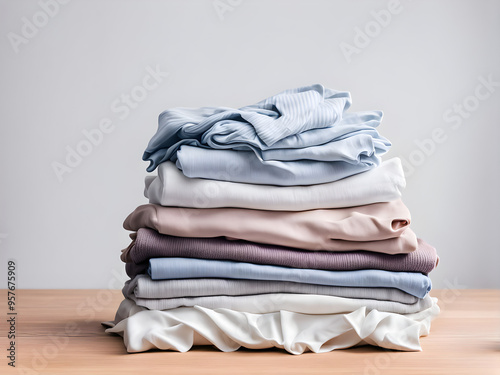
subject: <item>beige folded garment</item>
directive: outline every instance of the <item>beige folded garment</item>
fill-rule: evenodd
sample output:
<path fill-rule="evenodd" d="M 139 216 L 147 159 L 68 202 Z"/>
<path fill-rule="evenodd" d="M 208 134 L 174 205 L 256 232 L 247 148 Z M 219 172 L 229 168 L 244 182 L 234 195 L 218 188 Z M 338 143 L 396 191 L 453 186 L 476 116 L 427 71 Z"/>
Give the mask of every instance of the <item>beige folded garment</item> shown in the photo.
<path fill-rule="evenodd" d="M 145 227 L 154 229 L 163 234 L 184 237 L 224 237 L 311 250 L 341 251 L 362 250 L 393 254 L 413 252 L 417 247 L 417 238 L 409 228 L 410 220 L 410 212 L 399 198 L 394 201 L 346 208 L 326 209 L 293 212 L 256 210 L 235 208 L 221 208 L 201 209 L 159 206 L 150 204 L 140 206 L 125 219 L 124 229 L 135 231 Z"/>

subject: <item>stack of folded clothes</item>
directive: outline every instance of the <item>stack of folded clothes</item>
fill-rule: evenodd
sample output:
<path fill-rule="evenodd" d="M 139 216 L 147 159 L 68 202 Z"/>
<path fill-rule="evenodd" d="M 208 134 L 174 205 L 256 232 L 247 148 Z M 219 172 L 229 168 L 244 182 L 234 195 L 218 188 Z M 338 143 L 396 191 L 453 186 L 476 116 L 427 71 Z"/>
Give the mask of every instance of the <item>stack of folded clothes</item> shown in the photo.
<path fill-rule="evenodd" d="M 125 297 L 107 331 L 122 335 L 128 352 L 137 352 L 153 349 L 187 351 L 194 345 L 213 345 L 224 351 L 233 351 L 241 347 L 259 349 L 277 346 L 297 355 L 305 351 L 322 352 L 368 344 L 399 350 L 420 350 L 419 336 L 428 334 L 431 321 L 439 312 L 436 299 L 428 296 L 432 284 L 427 274 L 437 265 L 438 257 L 434 248 L 418 238 L 410 228 L 410 212 L 401 200 L 401 192 L 406 184 L 400 160 L 395 158 L 381 162 L 380 156 L 389 150 L 390 142 L 376 131 L 382 117 L 381 111 L 349 112 L 350 94 L 315 85 L 283 92 L 253 105 L 238 109 L 209 107 L 196 109 L 180 108 L 165 111 L 160 115 L 158 131 L 150 141 L 143 158 L 151 162 L 148 171 L 158 170 L 158 176 L 146 178 L 145 194 L 151 203 L 137 207 L 125 220 L 124 228 L 131 231 L 132 244 L 121 255 L 130 279 L 122 290 Z"/>

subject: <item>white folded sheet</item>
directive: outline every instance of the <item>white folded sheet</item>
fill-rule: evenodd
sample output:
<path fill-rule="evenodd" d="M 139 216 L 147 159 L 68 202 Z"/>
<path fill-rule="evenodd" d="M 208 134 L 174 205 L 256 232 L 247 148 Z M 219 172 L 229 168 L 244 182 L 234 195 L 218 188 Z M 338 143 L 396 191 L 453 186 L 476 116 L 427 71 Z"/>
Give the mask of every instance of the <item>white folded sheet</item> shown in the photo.
<path fill-rule="evenodd" d="M 150 176 L 146 177 L 144 193 L 151 203 L 167 206 L 177 206 L 195 208 L 235 207 L 268 210 L 297 211 L 326 208 L 337 208 L 357 206 L 381 202 L 388 202 L 399 198 L 406 184 L 400 158 L 391 158 L 372 170 L 333 182 L 306 186 L 283 186 L 251 184 L 187 177 L 170 161 L 160 164 L 158 168 L 158 176 Z"/>
<path fill-rule="evenodd" d="M 266 294 L 234 296 L 214 296 L 186 297 L 159 299 L 140 299 L 143 306 L 150 309 L 166 310 L 181 307 L 188 307 L 199 306 L 211 309 L 225 308 L 237 311 L 253 313 L 267 313 L 285 310 L 292 312 L 307 314 L 331 314 L 352 312 L 362 307 L 366 307 L 370 309 L 401 314 L 415 313 L 427 309 L 433 304 L 429 295 L 413 304 L 407 304 L 391 301 L 383 301 L 371 299 L 348 298 L 325 295 L 297 294 L 287 293 L 270 293 Z M 130 299 L 135 300 L 135 296 L 131 294 Z"/>

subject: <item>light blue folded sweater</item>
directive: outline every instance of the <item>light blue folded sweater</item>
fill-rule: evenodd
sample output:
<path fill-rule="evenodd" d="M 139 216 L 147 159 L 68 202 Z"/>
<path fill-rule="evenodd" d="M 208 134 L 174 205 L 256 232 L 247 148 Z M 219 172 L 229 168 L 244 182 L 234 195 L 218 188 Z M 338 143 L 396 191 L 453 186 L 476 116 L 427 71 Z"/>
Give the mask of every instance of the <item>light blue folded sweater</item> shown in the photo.
<path fill-rule="evenodd" d="M 381 287 L 396 288 L 419 298 L 424 298 L 431 289 L 431 281 L 428 276 L 415 272 L 397 272 L 371 269 L 351 271 L 331 271 L 311 269 L 302 269 L 268 265 L 259 265 L 251 263 L 190 258 L 169 257 L 167 258 L 150 258 L 148 272 L 153 280 L 181 279 L 194 278 L 218 278 L 286 281 L 311 284 L 334 286 L 359 287 Z"/>

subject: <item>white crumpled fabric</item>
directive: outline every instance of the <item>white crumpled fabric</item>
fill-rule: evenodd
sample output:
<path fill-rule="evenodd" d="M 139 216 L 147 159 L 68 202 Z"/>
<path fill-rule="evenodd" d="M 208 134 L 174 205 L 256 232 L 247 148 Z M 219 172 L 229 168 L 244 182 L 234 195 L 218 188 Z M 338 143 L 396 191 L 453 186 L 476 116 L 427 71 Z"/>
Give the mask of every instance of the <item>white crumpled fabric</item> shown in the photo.
<path fill-rule="evenodd" d="M 438 315 L 439 311 L 436 298 L 432 298 L 432 306 L 420 312 L 406 315 L 370 310 L 366 307 L 361 307 L 349 313 L 326 314 L 318 315 L 297 313 L 286 311 L 259 314 L 235 311 L 228 309 L 210 309 L 197 306 L 191 307 L 182 307 L 169 310 L 149 310 L 138 306 L 131 300 L 124 300 L 118 309 L 115 321 L 102 323 L 110 327 L 105 332 L 120 334 L 129 353 L 142 352 L 152 349 L 169 350 L 184 352 L 196 345 L 213 345 L 223 352 L 235 351 L 242 347 L 251 349 L 280 348 L 294 354 L 300 354 L 306 351 L 318 353 L 368 344 L 390 349 L 409 351 L 421 351 L 419 337 L 428 335 L 432 319 Z"/>

